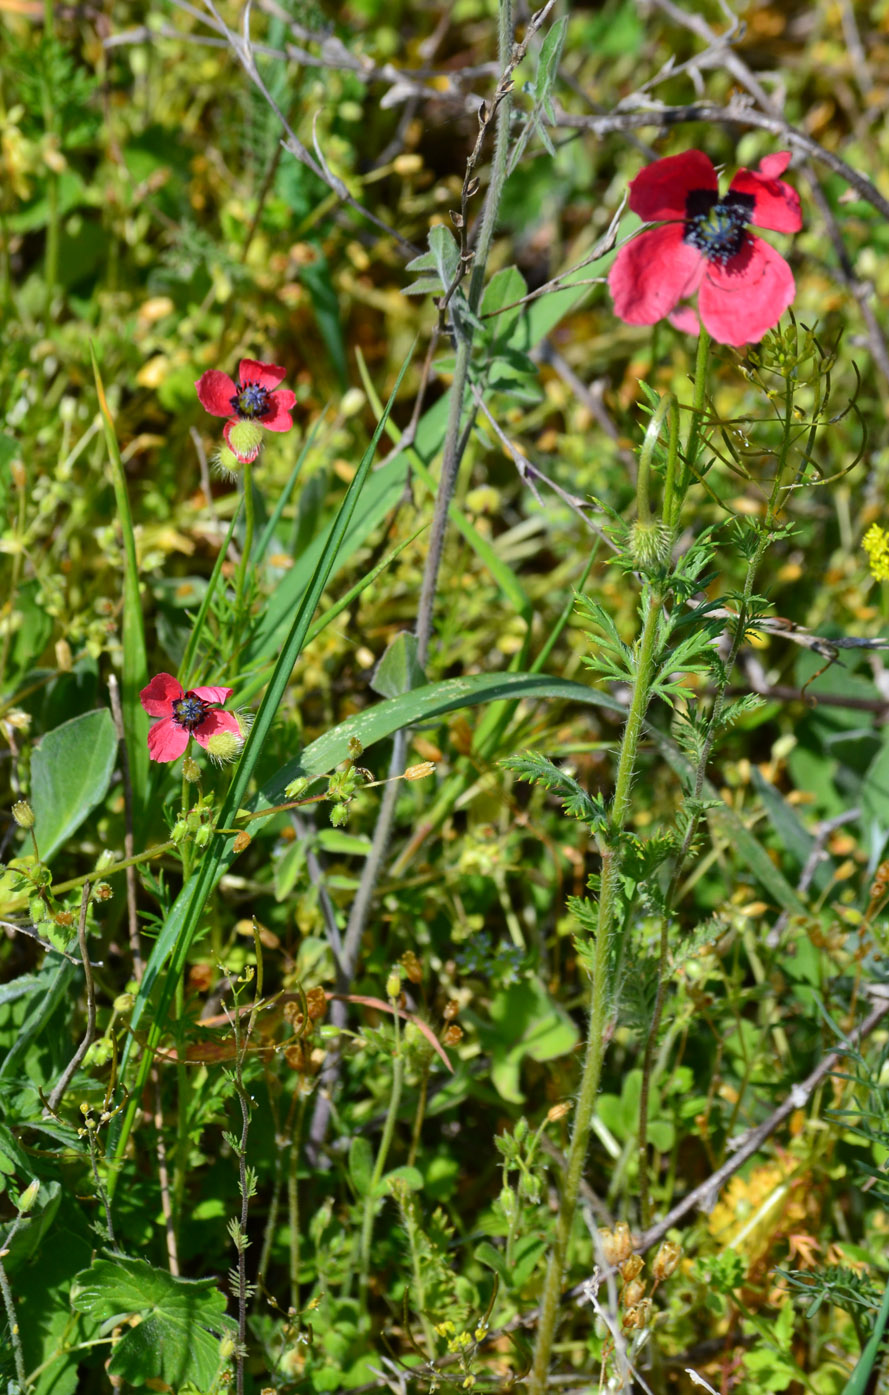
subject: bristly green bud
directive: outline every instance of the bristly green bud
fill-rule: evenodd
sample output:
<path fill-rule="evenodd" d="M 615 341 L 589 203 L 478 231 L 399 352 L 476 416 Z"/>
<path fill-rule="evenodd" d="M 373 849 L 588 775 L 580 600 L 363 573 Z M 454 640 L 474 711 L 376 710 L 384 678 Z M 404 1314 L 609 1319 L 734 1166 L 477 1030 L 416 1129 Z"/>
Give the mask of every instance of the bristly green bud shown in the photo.
<path fill-rule="evenodd" d="M 216 472 L 226 480 L 233 481 L 238 478 L 243 467 L 243 462 L 239 460 L 237 455 L 226 445 L 222 445 L 212 458 L 212 463 Z"/>
<path fill-rule="evenodd" d="M 183 762 L 182 770 L 183 778 L 189 783 L 197 783 L 201 777 L 201 770 L 199 765 L 192 756 L 186 755 Z"/>
<path fill-rule="evenodd" d="M 33 828 L 36 822 L 34 813 L 30 805 L 26 801 L 22 800 L 15 803 L 12 807 L 12 815 L 15 822 L 19 827 L 29 830 Z"/>
<path fill-rule="evenodd" d="M 213 830 L 210 825 L 205 823 L 198 827 L 194 835 L 194 843 L 195 847 L 200 848 L 206 847 L 211 839 Z"/>
<path fill-rule="evenodd" d="M 300 776 L 289 783 L 285 788 L 285 794 L 288 799 L 297 799 L 303 794 L 310 781 L 304 776 Z"/>
<path fill-rule="evenodd" d="M 243 738 L 228 730 L 221 730 L 214 733 L 207 738 L 205 748 L 215 764 L 220 766 L 231 763 L 236 760 L 243 746 Z"/>
<path fill-rule="evenodd" d="M 671 534 L 669 529 L 660 523 L 636 521 L 632 526 L 629 537 L 629 547 L 635 563 L 640 571 L 647 573 L 660 570 L 668 560 L 669 556 Z"/>
<path fill-rule="evenodd" d="M 189 830 L 185 819 L 180 818 L 173 825 L 170 836 L 173 843 L 180 843 L 187 835 Z"/>
<path fill-rule="evenodd" d="M 250 463 L 259 456 L 263 438 L 263 432 L 261 426 L 256 422 L 248 420 L 240 420 L 233 424 L 228 432 L 228 445 L 240 464 Z"/>
<path fill-rule="evenodd" d="M 349 757 L 353 760 L 359 759 L 363 753 L 363 745 L 357 737 L 351 736 L 348 741 L 347 748 Z"/>
<path fill-rule="evenodd" d="M 333 827 L 343 827 L 348 823 L 349 817 L 349 811 L 347 803 L 338 803 L 333 806 L 330 811 L 330 822 Z"/>

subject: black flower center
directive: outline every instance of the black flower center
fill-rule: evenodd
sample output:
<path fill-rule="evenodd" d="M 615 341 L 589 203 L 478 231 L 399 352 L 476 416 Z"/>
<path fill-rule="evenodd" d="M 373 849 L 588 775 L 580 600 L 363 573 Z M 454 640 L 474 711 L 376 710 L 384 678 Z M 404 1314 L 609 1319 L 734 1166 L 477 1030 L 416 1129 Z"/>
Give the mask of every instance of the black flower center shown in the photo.
<path fill-rule="evenodd" d="M 248 382 L 243 385 L 238 384 L 238 391 L 230 400 L 232 406 L 239 418 L 250 420 L 262 417 L 268 414 L 271 408 L 270 392 L 266 388 L 257 383 Z"/>
<path fill-rule="evenodd" d="M 172 720 L 178 725 L 192 732 L 204 721 L 211 710 L 211 705 L 192 692 L 188 691 L 179 699 L 172 701 Z"/>
<path fill-rule="evenodd" d="M 742 250 L 746 239 L 745 229 L 754 211 L 755 200 L 752 195 L 730 191 L 722 198 L 713 190 L 693 190 L 687 195 L 684 241 L 701 251 L 709 261 L 718 262 L 724 266 Z"/>

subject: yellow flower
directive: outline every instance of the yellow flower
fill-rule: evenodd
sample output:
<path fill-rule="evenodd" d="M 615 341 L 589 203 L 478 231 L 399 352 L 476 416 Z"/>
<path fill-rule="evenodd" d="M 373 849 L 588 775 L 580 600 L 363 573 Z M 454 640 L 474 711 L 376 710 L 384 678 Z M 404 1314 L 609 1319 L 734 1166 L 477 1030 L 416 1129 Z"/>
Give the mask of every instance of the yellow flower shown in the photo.
<path fill-rule="evenodd" d="M 862 541 L 862 546 L 867 554 L 871 573 L 875 580 L 889 580 L 889 535 L 878 524 L 873 524 L 868 530 Z"/>

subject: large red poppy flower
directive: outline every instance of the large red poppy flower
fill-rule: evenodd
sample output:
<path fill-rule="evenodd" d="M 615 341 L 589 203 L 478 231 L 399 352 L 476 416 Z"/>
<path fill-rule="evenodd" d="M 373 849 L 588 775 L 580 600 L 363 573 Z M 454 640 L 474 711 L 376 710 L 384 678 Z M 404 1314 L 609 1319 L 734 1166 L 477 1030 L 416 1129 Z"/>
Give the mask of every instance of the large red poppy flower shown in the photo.
<path fill-rule="evenodd" d="M 242 730 L 234 713 L 218 710 L 213 704 L 224 704 L 233 690 L 227 687 L 205 686 L 185 692 L 176 678 L 166 672 L 154 677 L 140 695 L 142 706 L 149 715 L 160 719 L 148 731 L 149 758 L 160 763 L 173 761 L 183 754 L 192 735 L 206 749 L 210 737 L 221 731 L 231 732 L 240 739 Z"/>
<path fill-rule="evenodd" d="M 630 184 L 629 207 L 642 218 L 663 225 L 646 231 L 621 248 L 608 276 L 616 314 L 630 324 L 652 324 L 670 314 L 680 302 L 698 291 L 698 307 L 702 323 L 714 340 L 736 346 L 760 340 L 792 302 L 796 287 L 788 264 L 770 245 L 746 230 L 749 224 L 784 233 L 798 232 L 802 225 L 799 196 L 781 177 L 792 157 L 786 151 L 763 158 L 757 170 L 739 169 L 725 195 L 720 196 L 716 172 L 708 156 L 697 149 L 659 160 L 642 170 Z M 679 311 L 681 327 L 689 325 L 689 311 Z"/>
<path fill-rule="evenodd" d="M 231 439 L 232 428 L 245 421 L 275 432 L 286 432 L 292 428 L 293 422 L 290 412 L 295 402 L 295 392 L 277 387 L 285 377 L 286 369 L 280 366 L 244 358 L 239 365 L 239 378 L 237 383 L 227 374 L 219 370 L 207 370 L 194 385 L 201 404 L 212 415 L 227 417 L 223 432 L 227 444 L 242 464 L 256 460 L 260 449 L 258 433 L 246 449 Z"/>

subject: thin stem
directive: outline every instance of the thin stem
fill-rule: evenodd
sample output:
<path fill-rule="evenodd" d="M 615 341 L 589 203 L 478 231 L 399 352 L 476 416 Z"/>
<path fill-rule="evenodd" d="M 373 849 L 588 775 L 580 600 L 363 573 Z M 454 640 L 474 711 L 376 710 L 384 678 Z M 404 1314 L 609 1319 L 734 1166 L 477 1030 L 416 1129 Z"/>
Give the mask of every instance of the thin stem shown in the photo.
<path fill-rule="evenodd" d="M 85 1035 L 59 1081 L 53 1090 L 47 1102 L 48 1112 L 55 1114 L 78 1067 L 84 1058 L 92 1042 L 95 1031 L 96 1017 L 96 1004 L 90 959 L 86 935 L 86 921 L 90 895 L 90 885 L 87 881 L 82 888 L 81 904 L 78 925 L 78 940 L 84 973 L 87 1004 L 87 1025 Z"/>
<path fill-rule="evenodd" d="M 290 1283 L 290 1303 L 295 1313 L 299 1311 L 300 1232 L 300 1220 L 298 1178 L 298 1168 L 300 1144 L 306 1108 L 307 1095 L 301 1093 L 296 1122 L 291 1134 L 288 1156 L 287 1192 L 288 1204 Z"/>
<path fill-rule="evenodd" d="M 0 1261 L 0 1292 L 6 1312 L 8 1329 L 13 1352 L 15 1366 L 18 1383 L 22 1391 L 26 1389 L 27 1379 L 20 1333 L 15 1311 L 12 1293 L 2 1261 Z"/>
<path fill-rule="evenodd" d="M 461 429 L 464 403 L 473 343 L 473 330 L 470 324 L 460 331 L 455 320 L 457 351 L 440 477 L 420 597 L 416 630 L 419 663 L 423 665 L 427 657 L 432 628 L 434 604 L 443 552 L 449 510 L 466 441 Z M 468 298 L 470 311 L 476 313 L 481 300 L 487 261 L 494 233 L 507 171 L 511 98 L 507 90 L 500 101 L 490 182 L 469 285 Z M 505 76 L 509 66 L 512 48 L 513 25 L 511 0 L 501 0 L 499 11 L 498 44 L 500 71 Z"/>
<path fill-rule="evenodd" d="M 364 1199 L 359 1255 L 359 1299 L 362 1313 L 366 1316 L 372 1233 L 379 1187 L 394 1134 L 403 1085 L 404 1062 L 401 1050 L 399 1021 L 397 1011 L 393 1016 L 394 1051 L 392 1085 L 386 1118 L 368 1191 Z"/>
<path fill-rule="evenodd" d="M 680 512 L 693 475 L 701 445 L 701 435 L 708 377 L 711 340 L 705 329 L 701 326 L 697 348 L 692 408 L 692 416 L 684 464 L 670 522 L 674 528 L 678 525 Z"/>
<path fill-rule="evenodd" d="M 244 619 L 245 594 L 247 590 L 253 544 L 255 517 L 252 476 L 253 465 L 250 460 L 244 464 L 243 481 L 245 524 L 242 554 L 236 578 L 235 623 L 239 635 Z"/>
<path fill-rule="evenodd" d="M 607 978 L 614 934 L 619 882 L 618 839 L 629 811 L 630 796 L 640 733 L 649 699 L 657 647 L 658 628 L 663 607 L 663 596 L 649 587 L 638 648 L 637 671 L 629 713 L 623 732 L 608 837 L 603 847 L 593 976 L 591 987 L 589 1023 L 584 1066 L 565 1171 L 555 1239 L 550 1254 L 541 1303 L 537 1341 L 528 1385 L 529 1395 L 547 1395 L 549 1367 L 566 1260 L 589 1138 L 606 1042 L 608 1007 Z"/>

